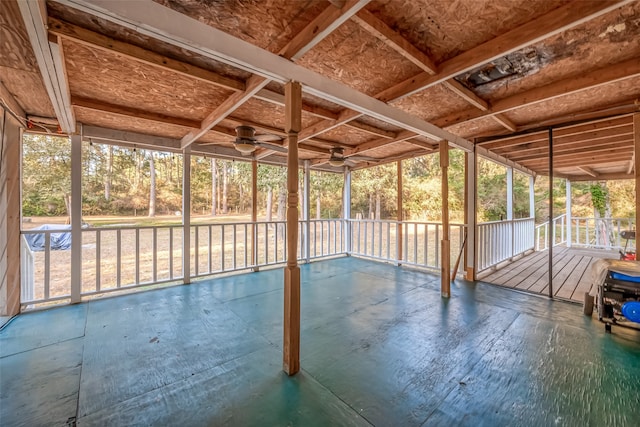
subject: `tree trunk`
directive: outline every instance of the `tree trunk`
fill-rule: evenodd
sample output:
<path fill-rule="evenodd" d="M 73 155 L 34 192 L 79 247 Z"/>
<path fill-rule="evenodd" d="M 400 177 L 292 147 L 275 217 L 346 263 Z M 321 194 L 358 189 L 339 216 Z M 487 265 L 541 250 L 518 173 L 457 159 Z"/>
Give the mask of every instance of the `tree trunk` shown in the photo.
<path fill-rule="evenodd" d="M 140 184 L 141 168 L 141 158 L 140 154 L 138 150 L 134 149 L 135 162 L 136 166 L 135 168 L 134 183 L 133 187 L 135 191 L 136 190 L 138 189 Z"/>
<path fill-rule="evenodd" d="M 217 212 L 218 194 L 218 187 L 217 180 L 218 172 L 217 163 L 216 159 L 212 158 L 211 161 L 211 178 L 212 176 L 211 185 L 211 216 L 216 216 Z"/>
<path fill-rule="evenodd" d="M 266 203 L 266 221 L 268 222 L 272 221 L 272 214 L 273 194 L 273 190 L 270 186 L 268 189 Z"/>
<path fill-rule="evenodd" d="M 222 213 L 226 215 L 227 213 L 228 215 L 228 168 L 226 162 L 224 162 L 223 165 L 223 183 L 222 206 Z"/>
<path fill-rule="evenodd" d="M 319 190 L 316 199 L 316 219 L 321 219 L 321 198 Z"/>
<path fill-rule="evenodd" d="M 369 206 L 368 219 L 373 219 L 374 217 L 374 212 L 373 197 L 373 193 L 369 193 Z"/>
<path fill-rule="evenodd" d="M 286 213 L 287 205 L 286 207 L 287 201 L 287 189 L 288 188 L 284 187 L 280 189 L 278 197 L 277 220 L 280 221 L 284 221 Z M 284 239 L 285 229 L 286 224 L 280 224 L 280 222 L 277 226 L 277 233 L 278 237 Z"/>
<path fill-rule="evenodd" d="M 149 159 L 150 175 L 150 189 L 149 206 L 148 217 L 155 217 L 156 201 L 156 174 L 154 156 L 152 152 Z"/>
<path fill-rule="evenodd" d="M 375 202 L 376 200 L 375 207 L 375 218 L 376 220 L 380 220 L 381 216 L 381 197 L 379 192 L 376 192 Z"/>
<path fill-rule="evenodd" d="M 103 184 L 104 182 L 104 197 L 106 201 L 110 201 L 110 196 L 112 183 L 113 163 L 113 146 L 109 145 L 108 148 L 106 169 Z"/>
<path fill-rule="evenodd" d="M 244 191 L 243 184 L 239 182 L 239 211 L 244 213 Z M 238 209 L 236 209 L 237 210 L 238 212 Z"/>

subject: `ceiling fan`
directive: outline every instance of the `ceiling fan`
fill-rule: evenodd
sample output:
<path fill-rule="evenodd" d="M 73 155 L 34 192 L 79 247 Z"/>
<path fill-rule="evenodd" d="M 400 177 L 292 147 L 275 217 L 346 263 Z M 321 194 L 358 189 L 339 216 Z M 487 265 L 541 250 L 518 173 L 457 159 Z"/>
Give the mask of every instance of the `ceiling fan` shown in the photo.
<path fill-rule="evenodd" d="M 268 141 L 279 141 L 283 140 L 283 137 L 270 134 L 264 134 L 256 135 L 254 127 L 243 125 L 235 127 L 236 137 L 233 143 L 235 148 L 243 155 L 248 155 L 255 151 L 259 147 L 266 148 L 270 150 L 286 153 L 287 152 L 287 148 L 280 145 L 272 144 L 268 143 Z M 204 145 L 208 145 L 211 143 L 203 144 Z"/>
<path fill-rule="evenodd" d="M 353 165 L 351 160 L 372 161 L 379 161 L 380 159 L 375 158 L 367 156 L 358 155 L 354 155 L 344 156 L 344 148 L 340 147 L 334 147 L 330 149 L 330 157 L 328 163 L 332 166 L 336 167 L 340 167 L 346 164 Z"/>

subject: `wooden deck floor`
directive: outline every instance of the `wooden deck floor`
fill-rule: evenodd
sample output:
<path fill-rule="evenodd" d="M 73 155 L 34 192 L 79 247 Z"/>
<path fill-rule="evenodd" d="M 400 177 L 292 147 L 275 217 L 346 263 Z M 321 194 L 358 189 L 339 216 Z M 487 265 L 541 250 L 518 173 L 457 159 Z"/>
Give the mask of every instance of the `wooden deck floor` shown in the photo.
<path fill-rule="evenodd" d="M 590 276 L 590 267 L 596 260 L 606 258 L 617 258 L 618 254 L 614 251 L 560 247 L 554 247 L 553 252 L 553 289 L 555 297 L 582 302 L 584 293 L 590 290 L 592 283 Z M 548 291 L 548 250 L 532 253 L 502 267 L 490 274 L 482 277 L 482 281 L 499 285 L 547 295 Z"/>

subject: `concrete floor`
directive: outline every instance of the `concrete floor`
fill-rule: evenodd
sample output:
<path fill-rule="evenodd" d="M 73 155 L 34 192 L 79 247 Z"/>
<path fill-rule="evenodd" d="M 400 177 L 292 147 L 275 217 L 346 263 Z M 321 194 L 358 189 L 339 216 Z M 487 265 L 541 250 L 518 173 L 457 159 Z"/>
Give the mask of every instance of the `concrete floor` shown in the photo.
<path fill-rule="evenodd" d="M 637 426 L 640 419 L 640 334 L 616 327 L 611 335 L 597 319 L 583 317 L 580 306 L 480 283 L 454 283 L 450 301 L 440 299 L 438 276 L 353 258 L 342 258 L 302 265 L 302 371 L 292 379 L 281 373 L 282 295 L 282 270 L 270 270 L 112 298 L 18 316 L 0 332 L 0 426 L 77 425 L 119 426 L 292 425 L 306 426 L 351 425 L 406 426 L 434 425 Z"/>

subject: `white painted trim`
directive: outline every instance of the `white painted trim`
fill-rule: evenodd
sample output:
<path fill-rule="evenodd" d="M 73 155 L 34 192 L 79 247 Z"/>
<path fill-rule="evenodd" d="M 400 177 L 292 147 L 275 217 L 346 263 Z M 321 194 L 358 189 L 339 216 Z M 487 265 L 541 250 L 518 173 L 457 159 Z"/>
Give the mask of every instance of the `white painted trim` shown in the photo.
<path fill-rule="evenodd" d="M 182 261 L 183 283 L 187 284 L 191 283 L 191 236 L 190 232 L 191 222 L 190 210 L 191 202 L 191 176 L 191 158 L 190 149 L 187 147 L 183 152 L 183 173 L 182 204 L 183 243 L 182 248 Z"/>
<path fill-rule="evenodd" d="M 125 2 L 102 0 L 57 0 L 58 2 L 102 18 L 162 41 L 228 64 L 281 83 L 292 81 L 300 82 L 306 92 L 332 102 L 435 140 L 446 140 L 455 146 L 468 151 L 472 149 L 472 143 L 460 137 L 345 85 L 293 63 L 288 60 L 175 11 L 149 0 L 130 2 Z"/>
<path fill-rule="evenodd" d="M 467 191 L 465 195 L 467 199 L 467 217 L 468 221 L 467 226 L 467 233 L 466 254 L 465 258 L 466 268 L 471 268 L 475 273 L 476 269 L 476 230 L 477 226 L 476 205 L 477 175 L 477 155 L 473 152 L 469 152 L 465 167 L 465 172 L 467 175 Z"/>
<path fill-rule="evenodd" d="M 304 160 L 303 200 L 303 218 L 304 222 L 303 235 L 303 246 L 304 250 L 303 257 L 308 262 L 310 262 L 310 213 L 310 160 Z"/>
<path fill-rule="evenodd" d="M 513 176 L 514 172 L 512 167 L 507 167 L 507 176 L 506 174 L 507 182 L 507 216 L 506 220 L 513 220 L 513 199 L 514 201 L 513 192 Z"/>
<path fill-rule="evenodd" d="M 45 24 L 47 19 L 46 15 L 46 7 L 41 0 L 22 0 L 17 2 L 35 55 L 45 87 L 63 132 L 68 134 L 75 133 L 76 129 L 75 116 L 71 107 L 70 98 L 63 61 L 60 52 L 60 48 L 48 40 L 48 34 Z"/>
<path fill-rule="evenodd" d="M 351 223 L 350 219 L 351 215 L 351 171 L 349 167 L 345 167 L 344 169 L 343 194 L 343 216 L 345 221 L 344 224 L 344 238 L 346 243 L 345 248 L 346 251 L 349 255 L 352 251 L 351 242 Z"/>
<path fill-rule="evenodd" d="M 535 220 L 535 193 L 534 188 L 535 180 L 534 176 L 529 176 L 529 194 L 530 214 L 530 218 L 534 218 Z"/>
<path fill-rule="evenodd" d="M 82 268 L 82 135 L 75 134 L 70 137 L 71 141 L 71 234 L 72 238 L 71 247 L 71 303 L 73 304 L 81 302 Z"/>
<path fill-rule="evenodd" d="M 567 247 L 572 247 L 572 212 L 571 214 L 572 208 L 572 185 L 570 180 L 566 178 L 566 213 L 565 217 L 566 221 L 566 230 L 567 228 L 566 243 Z"/>

